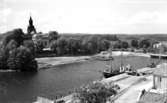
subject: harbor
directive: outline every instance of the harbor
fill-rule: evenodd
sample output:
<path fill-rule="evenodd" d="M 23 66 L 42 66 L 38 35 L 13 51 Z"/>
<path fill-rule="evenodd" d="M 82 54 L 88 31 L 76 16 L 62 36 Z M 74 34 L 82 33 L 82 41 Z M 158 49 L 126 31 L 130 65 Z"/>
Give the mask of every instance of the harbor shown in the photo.
<path fill-rule="evenodd" d="M 146 67 L 147 65 L 144 66 L 139 68 L 136 68 L 136 72 L 140 75 L 130 75 L 127 73 L 118 74 L 114 76 L 108 78 L 104 78 L 101 80 L 99 81 L 103 84 L 108 84 L 113 83 L 117 85 L 119 85 L 120 89 L 117 95 L 116 96 L 111 98 L 113 102 L 114 100 L 115 102 L 116 103 L 122 103 L 126 102 L 131 103 L 137 103 L 138 99 L 139 101 L 139 96 L 142 90 L 150 90 L 152 88 L 153 84 L 153 77 L 152 75 L 156 68 L 162 64 L 160 64 L 155 67 Z M 65 103 L 73 103 L 72 100 L 73 96 L 72 98 L 70 95 L 57 100 L 55 99 L 50 99 L 43 97 L 38 97 L 36 102 L 33 103 L 44 103 L 41 101 L 49 101 L 46 103 L 51 103 L 55 101 L 65 101 Z M 127 57 L 131 56 L 133 57 L 135 53 L 123 52 L 125 57 L 127 58 Z M 120 54 L 121 53 L 117 52 L 115 56 L 120 56 Z M 126 60 L 126 63 L 132 63 L 132 61 L 128 62 Z M 138 54 L 138 59 L 140 57 L 141 57 L 141 55 L 139 56 Z M 151 63 L 150 61 L 148 62 L 147 60 L 147 63 Z M 148 57 L 149 55 L 148 56 L 144 56 L 144 57 Z M 101 59 L 100 62 L 102 62 Z M 131 98 L 128 97 L 131 96 Z M 108 102 L 110 103 L 112 101 Z M 121 57 L 120 60 L 122 59 Z"/>
<path fill-rule="evenodd" d="M 164 84 L 165 87 L 162 88 L 164 88 L 163 91 L 164 91 L 163 93 L 161 88 L 161 90 L 157 89 L 154 88 L 154 75 L 156 72 L 157 68 L 161 69 L 161 68 L 165 66 L 166 67 L 165 65 L 167 65 L 166 63 L 163 63 L 158 65 L 154 68 L 149 68 L 149 67 L 138 69 L 137 73 L 142 71 L 144 73 L 152 73 L 150 74 L 138 76 L 135 76 L 129 75 L 126 73 L 125 73 L 111 77 L 106 79 L 103 79 L 99 82 L 103 82 L 101 83 L 106 84 L 104 83 L 108 84 L 113 83 L 117 85 L 119 85 L 120 89 L 117 95 L 111 98 L 110 102 L 106 102 L 108 103 L 112 103 L 113 100 L 114 102 L 115 103 L 140 103 L 141 100 L 142 102 L 143 103 L 156 103 L 159 97 L 161 97 L 161 102 L 166 100 L 167 98 L 165 97 L 167 94 L 166 95 L 166 84 Z M 73 99 L 72 95 L 68 95 L 70 96 L 67 96 L 57 100 L 50 100 L 46 98 L 40 97 L 38 97 L 36 102 L 33 103 L 44 103 L 44 101 L 47 101 L 47 103 L 57 102 L 60 101 L 64 101 L 64 103 L 73 103 L 72 100 Z M 157 97 L 153 99 L 147 98 L 143 100 L 144 97 L 142 97 L 143 93 L 142 95 L 143 90 L 144 90 L 146 94 L 151 93 L 155 95 L 157 95 Z M 79 103 L 81 102 L 76 102 Z M 159 95 L 163 95 L 161 96 Z M 130 97 L 132 98 L 129 98 Z"/>
<path fill-rule="evenodd" d="M 66 62 L 65 62 L 63 63 L 65 64 L 57 65 L 56 58 L 54 59 L 49 59 L 54 61 L 56 64 L 52 66 L 48 69 L 41 69 L 36 73 L 29 73 L 9 72 L 2 72 L 0 73 L 1 79 L 0 85 L 2 89 L 0 99 L 7 103 L 7 102 L 16 101 L 23 102 L 23 101 L 28 103 L 36 101 L 37 97 L 43 97 L 47 98 L 51 100 L 56 98 L 70 94 L 75 88 L 78 88 L 83 85 L 88 84 L 92 82 L 97 80 L 101 80 L 103 77 L 102 72 L 105 68 L 106 64 L 106 61 L 92 60 L 83 60 L 82 62 L 75 62 L 71 63 L 72 60 L 69 62 L 66 61 L 70 60 L 71 59 L 66 59 L 64 58 Z M 128 64 L 130 63 L 137 69 L 145 67 L 151 62 L 150 58 L 141 56 L 132 56 L 128 55 L 130 56 L 125 56 L 125 58 L 123 57 L 125 63 Z M 120 61 L 123 59 L 117 55 L 118 56 L 114 56 L 114 61 L 113 65 L 115 68 L 119 66 L 120 66 Z M 61 62 L 63 62 L 63 57 L 62 56 Z M 17 95 L 14 93 L 19 92 Z M 80 57 L 82 59 L 86 57 Z M 4 75 L 7 78 L 3 78 Z M 59 58 L 58 60 L 60 60 L 60 56 Z M 76 60 L 78 61 L 78 59 L 74 59 Z M 48 62 L 51 63 L 53 62 Z"/>

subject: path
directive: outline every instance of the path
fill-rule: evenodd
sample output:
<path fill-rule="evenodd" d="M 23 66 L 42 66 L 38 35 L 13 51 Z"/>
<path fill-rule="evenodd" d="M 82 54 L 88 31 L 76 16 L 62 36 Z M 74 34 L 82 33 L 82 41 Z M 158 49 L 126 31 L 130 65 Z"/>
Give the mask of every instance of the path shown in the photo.
<path fill-rule="evenodd" d="M 136 77 L 136 80 L 134 80 L 133 81 L 133 85 L 131 79 L 123 80 L 125 81 L 121 82 L 121 84 L 122 85 L 128 84 L 126 85 L 129 85 L 128 89 L 119 97 L 116 99 L 114 103 L 136 103 L 140 92 L 144 89 L 148 90 L 149 89 L 151 88 L 152 84 L 152 76 L 144 77 L 147 79 L 145 80 L 141 78 L 140 80 L 138 77 L 138 81 Z M 122 83 L 126 83 L 124 84 L 122 84 Z M 136 81 L 136 83 L 134 82 L 135 81 Z"/>

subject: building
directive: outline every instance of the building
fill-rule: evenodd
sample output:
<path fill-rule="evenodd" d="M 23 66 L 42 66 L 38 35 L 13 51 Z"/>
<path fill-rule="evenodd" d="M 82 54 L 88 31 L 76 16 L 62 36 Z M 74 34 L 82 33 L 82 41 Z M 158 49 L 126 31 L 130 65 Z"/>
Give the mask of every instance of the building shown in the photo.
<path fill-rule="evenodd" d="M 159 65 L 155 71 L 153 73 L 153 85 L 152 89 L 151 89 L 148 91 L 143 90 L 140 95 L 140 99 L 139 99 L 138 103 L 167 103 L 167 63 L 162 63 L 164 64 Z"/>
<path fill-rule="evenodd" d="M 36 33 L 37 33 L 36 30 L 36 29 L 33 24 L 33 20 L 31 16 L 30 15 L 29 24 L 27 28 L 27 34 L 32 34 L 32 35 Z"/>
<path fill-rule="evenodd" d="M 162 54 L 166 53 L 167 49 L 167 42 L 156 42 L 158 43 L 155 43 L 154 42 L 153 47 L 155 51 L 155 53 L 164 53 Z"/>
<path fill-rule="evenodd" d="M 49 35 L 48 34 L 38 33 L 37 32 L 35 26 L 34 26 L 32 17 L 30 15 L 29 24 L 27 28 L 27 34 L 26 38 L 28 39 L 32 39 L 34 43 L 35 44 L 40 43 L 40 45 L 43 45 L 44 49 L 49 48 L 50 44 L 49 39 Z"/>
<path fill-rule="evenodd" d="M 37 33 L 32 36 L 32 40 L 33 40 L 35 44 L 39 43 L 43 45 L 45 49 L 46 48 L 49 48 L 50 45 L 49 38 L 48 34 L 45 34 Z"/>
<path fill-rule="evenodd" d="M 165 63 L 161 65 L 160 66 L 160 67 L 155 70 L 153 74 L 153 88 L 157 90 L 159 92 L 166 92 L 167 94 L 167 64 Z"/>

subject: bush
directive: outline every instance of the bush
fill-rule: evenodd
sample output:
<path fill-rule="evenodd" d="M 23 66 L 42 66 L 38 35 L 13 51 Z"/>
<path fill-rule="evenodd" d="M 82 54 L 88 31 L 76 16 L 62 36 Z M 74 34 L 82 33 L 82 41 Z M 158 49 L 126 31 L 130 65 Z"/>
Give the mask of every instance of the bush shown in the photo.
<path fill-rule="evenodd" d="M 36 71 L 37 69 L 37 63 L 34 58 L 33 54 L 31 53 L 30 49 L 27 48 L 23 46 L 21 46 L 17 48 L 10 51 L 8 60 L 7 61 L 7 65 L 9 69 L 17 70 L 26 71 Z"/>
<path fill-rule="evenodd" d="M 118 91 L 119 87 L 113 84 L 103 84 L 99 82 L 95 82 L 95 83 L 87 85 L 83 87 L 82 87 L 78 90 L 76 92 L 75 98 L 78 98 L 81 102 L 82 103 L 106 103 L 107 99 L 112 96 L 117 94 L 117 89 Z"/>
<path fill-rule="evenodd" d="M 8 69 L 8 68 L 6 64 L 7 64 L 8 52 L 6 52 L 5 48 L 0 48 L 0 69 Z"/>

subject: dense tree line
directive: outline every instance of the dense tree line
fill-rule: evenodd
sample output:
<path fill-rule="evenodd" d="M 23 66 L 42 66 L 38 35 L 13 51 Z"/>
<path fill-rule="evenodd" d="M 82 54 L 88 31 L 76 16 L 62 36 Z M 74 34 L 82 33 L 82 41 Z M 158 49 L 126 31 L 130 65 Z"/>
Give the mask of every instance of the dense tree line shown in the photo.
<path fill-rule="evenodd" d="M 120 49 L 127 50 L 132 47 L 137 49 L 141 48 L 145 50 L 149 48 L 150 48 L 151 44 L 150 40 L 146 39 L 141 40 L 135 39 L 133 39 L 129 42 L 125 40 L 121 40 L 115 35 L 72 35 L 68 34 L 64 35 L 59 35 L 57 31 L 52 31 L 48 33 L 49 37 L 50 47 L 53 53 L 57 55 L 57 56 L 68 55 L 86 55 L 98 53 L 101 51 L 104 51 L 109 49 L 107 48 L 112 48 L 118 50 Z M 44 44 L 43 46 L 42 41 L 38 41 L 36 47 L 36 52 L 39 53 L 43 52 Z M 113 42 L 115 43 L 110 43 Z"/>
<path fill-rule="evenodd" d="M 115 44 L 113 44 L 113 48 L 116 49 L 126 49 L 130 47 L 128 42 L 119 40 L 118 41 L 117 40 Z"/>
<path fill-rule="evenodd" d="M 32 40 L 24 40 L 25 36 L 25 35 L 21 29 L 15 29 L 15 30 L 8 32 L 4 34 L 6 36 L 3 39 L 2 46 L 1 44 L 0 51 L 0 69 L 8 69 L 24 71 L 32 71 L 37 70 L 37 61 L 35 59 L 35 49 L 34 44 Z"/>
<path fill-rule="evenodd" d="M 58 55 L 66 55 L 64 54 L 77 55 L 83 54 L 85 55 L 90 54 L 94 54 L 108 49 L 110 45 L 110 41 L 109 41 L 105 39 L 103 39 L 97 36 L 90 36 L 82 38 L 77 38 L 71 37 L 67 38 L 67 37 L 62 36 L 56 40 L 52 41 L 50 45 L 52 50 Z"/>

